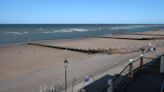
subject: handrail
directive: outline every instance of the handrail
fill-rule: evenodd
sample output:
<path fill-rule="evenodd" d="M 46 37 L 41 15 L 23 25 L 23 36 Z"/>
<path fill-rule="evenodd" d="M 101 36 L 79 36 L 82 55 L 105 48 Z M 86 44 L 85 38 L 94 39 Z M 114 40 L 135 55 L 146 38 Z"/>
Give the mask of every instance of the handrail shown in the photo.
<path fill-rule="evenodd" d="M 117 76 L 117 78 L 116 76 L 113 80 L 114 83 L 121 75 L 129 66 L 129 64 L 127 65 L 126 66 Z M 102 92 L 106 92 L 106 90 L 112 85 L 107 85 L 103 90 Z"/>
<path fill-rule="evenodd" d="M 127 64 L 125 68 L 120 72 L 118 76 L 113 79 L 113 81 L 116 81 L 121 75 L 129 66 L 130 62 L 129 64 Z M 134 61 L 131 63 L 133 63 L 139 60 L 140 58 L 140 57 L 132 60 Z"/>
<path fill-rule="evenodd" d="M 125 70 L 129 67 L 131 63 L 134 63 L 138 61 L 138 60 L 142 58 L 140 57 L 136 57 L 138 58 L 132 59 L 132 61 L 130 61 L 130 63 L 128 63 L 122 71 L 113 79 L 113 83 L 117 81 L 118 78 L 119 80 L 119 78 Z M 126 80 L 130 72 L 129 72 L 123 77 L 124 78 L 120 80 L 120 81 L 114 89 L 115 92 L 124 81 L 125 80 Z M 106 91 L 109 86 L 110 88 L 110 85 L 108 85 L 104 88 L 103 92 L 105 92 Z M 137 68 L 136 67 L 136 69 L 137 69 Z"/>
<path fill-rule="evenodd" d="M 140 58 L 141 60 L 141 56 L 138 57 L 133 59 L 132 63 L 134 63 L 138 61 Z"/>
<path fill-rule="evenodd" d="M 114 83 L 121 75 L 129 66 L 129 64 L 117 75 L 118 76 L 114 78 L 113 81 Z"/>

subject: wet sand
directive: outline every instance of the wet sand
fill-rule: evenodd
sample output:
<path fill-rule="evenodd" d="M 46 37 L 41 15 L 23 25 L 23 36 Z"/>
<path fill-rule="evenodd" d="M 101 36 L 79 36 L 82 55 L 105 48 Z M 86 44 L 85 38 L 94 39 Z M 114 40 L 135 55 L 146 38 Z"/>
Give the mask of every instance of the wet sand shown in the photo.
<path fill-rule="evenodd" d="M 99 49 L 103 48 L 106 49 L 113 48 L 111 49 L 118 48 L 116 49 L 127 48 L 137 48 L 145 46 L 147 46 L 150 42 L 155 44 L 157 42 L 153 40 L 154 41 L 141 41 L 135 40 L 137 41 L 131 40 L 120 39 L 116 39 L 100 38 L 85 38 L 87 39 L 75 40 L 65 42 L 57 43 L 50 42 L 52 43 L 42 43 L 45 44 L 55 46 L 55 45 L 59 46 L 68 47 L 75 48 L 90 49 L 88 48 L 93 49 L 97 49 L 101 48 Z M 164 40 L 159 40 L 162 41 Z"/>
<path fill-rule="evenodd" d="M 163 33 L 164 29 L 160 29 L 162 30 L 151 31 L 141 32 L 136 32 L 139 34 L 147 34 L 160 35 L 164 35 L 164 31 Z"/>

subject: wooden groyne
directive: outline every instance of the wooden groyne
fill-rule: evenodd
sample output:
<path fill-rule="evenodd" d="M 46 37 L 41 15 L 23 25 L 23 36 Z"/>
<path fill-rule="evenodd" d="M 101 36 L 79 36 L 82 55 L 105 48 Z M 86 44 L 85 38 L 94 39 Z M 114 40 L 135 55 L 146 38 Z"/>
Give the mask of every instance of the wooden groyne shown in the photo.
<path fill-rule="evenodd" d="M 97 49 L 88 49 L 74 48 L 67 47 L 57 46 L 58 45 L 55 46 L 43 44 L 35 43 L 28 43 L 26 44 L 32 45 L 45 47 L 58 49 L 65 50 L 75 51 L 78 52 L 90 54 L 102 53 L 110 55 L 113 54 L 124 54 L 133 53 L 139 51 L 139 50 L 124 51 L 120 51 L 120 50 L 115 48 L 113 49 L 110 48 L 106 49 L 99 49 L 101 48 Z"/>
<path fill-rule="evenodd" d="M 59 46 L 55 46 L 43 44 L 35 43 L 28 43 L 26 44 L 32 45 L 39 46 L 52 48 L 64 50 L 69 50 L 79 52 L 91 54 L 99 53 L 98 50 L 92 49 L 87 49 L 89 50 L 77 48 L 72 48 Z"/>
<path fill-rule="evenodd" d="M 145 38 L 146 37 L 140 38 L 134 38 L 122 37 L 109 37 L 103 36 L 101 37 L 95 37 L 98 38 L 104 38 L 115 39 L 119 39 L 132 40 L 151 40 L 164 39 L 164 37 L 157 37 Z"/>
<path fill-rule="evenodd" d="M 155 36 L 164 36 L 164 34 L 152 34 L 140 33 L 129 33 L 129 35 L 142 35 Z"/>

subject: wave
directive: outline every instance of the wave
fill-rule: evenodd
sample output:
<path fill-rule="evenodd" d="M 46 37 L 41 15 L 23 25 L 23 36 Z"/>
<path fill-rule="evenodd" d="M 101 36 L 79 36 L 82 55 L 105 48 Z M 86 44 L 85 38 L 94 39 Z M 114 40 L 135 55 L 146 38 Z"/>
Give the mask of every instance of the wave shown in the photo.
<path fill-rule="evenodd" d="M 131 26 L 124 26 L 118 27 L 120 26 L 116 27 L 112 27 L 108 29 L 113 30 L 126 29 L 134 29 L 146 27 L 150 27 L 157 26 L 162 26 L 160 25 L 138 25 L 134 26 L 135 25 Z"/>
<path fill-rule="evenodd" d="M 154 26 L 164 26 L 162 25 L 151 25 Z"/>
<path fill-rule="evenodd" d="M 5 32 L 6 34 L 10 34 L 19 35 L 27 34 L 29 32 Z"/>
<path fill-rule="evenodd" d="M 38 28 L 37 30 L 41 31 L 45 29 L 43 28 Z"/>
<path fill-rule="evenodd" d="M 146 27 L 161 26 L 163 25 L 154 24 L 156 25 L 132 25 L 122 26 L 108 27 L 103 27 L 89 28 L 69 28 L 57 29 L 59 30 L 55 29 L 47 29 L 46 31 L 46 28 L 42 28 L 42 27 L 39 28 L 34 31 L 12 31 L 6 32 L 8 31 L 2 31 L 6 34 L 20 35 L 24 35 L 30 33 L 34 34 L 32 33 L 37 34 L 46 34 L 61 33 L 67 33 L 76 32 L 80 32 L 95 31 L 110 30 L 114 30 L 112 31 L 117 30 L 122 30 L 120 29 L 124 30 L 123 29 L 125 30 L 130 29 L 134 29 Z M 37 31 L 38 30 L 40 31 Z"/>
<path fill-rule="evenodd" d="M 44 31 L 43 33 L 47 34 L 52 33 L 63 33 L 76 32 L 83 32 L 90 31 L 88 29 L 76 28 L 71 28 L 69 29 L 64 29 L 51 31 Z"/>
<path fill-rule="evenodd" d="M 108 29 L 113 30 L 126 29 L 133 29 L 145 27 L 147 26 L 139 25 L 137 26 L 128 26 L 116 27 L 112 27 Z"/>
<path fill-rule="evenodd" d="M 100 27 L 96 28 L 91 28 L 87 29 L 83 28 L 71 28 L 65 29 L 55 30 L 53 31 L 54 30 L 45 31 L 41 32 L 45 34 L 56 33 L 64 33 L 77 32 L 81 32 L 94 31 L 108 30 L 115 30 L 126 29 L 124 30 L 130 29 L 134 29 L 146 27 L 150 27 L 153 26 L 151 27 L 156 26 L 161 26 L 159 25 L 132 25 L 128 26 L 119 26 L 104 28 Z"/>

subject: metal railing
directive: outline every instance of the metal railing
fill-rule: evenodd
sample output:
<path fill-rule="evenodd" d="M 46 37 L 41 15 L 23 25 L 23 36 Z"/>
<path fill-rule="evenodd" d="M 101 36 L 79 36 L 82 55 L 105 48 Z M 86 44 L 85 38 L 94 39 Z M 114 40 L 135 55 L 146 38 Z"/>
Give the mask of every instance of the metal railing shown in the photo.
<path fill-rule="evenodd" d="M 110 69 L 115 67 L 121 64 L 123 62 L 116 64 L 112 66 L 110 65 L 112 64 L 108 64 L 100 67 L 89 72 L 85 73 L 73 78 L 74 79 L 71 79 L 67 80 L 67 88 L 72 90 L 72 92 L 73 92 L 74 86 L 78 84 L 83 82 L 86 76 L 87 76 L 91 77 L 89 78 L 95 80 L 95 77 L 98 75 L 110 70 Z M 45 88 L 46 87 L 41 87 L 40 90 L 40 92 L 59 92 L 64 91 L 65 87 L 65 82 L 63 81 L 59 83 L 58 83 L 52 87 L 50 88 L 51 87 L 47 87 Z"/>

